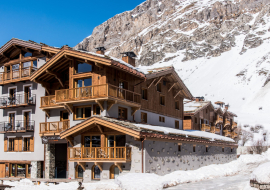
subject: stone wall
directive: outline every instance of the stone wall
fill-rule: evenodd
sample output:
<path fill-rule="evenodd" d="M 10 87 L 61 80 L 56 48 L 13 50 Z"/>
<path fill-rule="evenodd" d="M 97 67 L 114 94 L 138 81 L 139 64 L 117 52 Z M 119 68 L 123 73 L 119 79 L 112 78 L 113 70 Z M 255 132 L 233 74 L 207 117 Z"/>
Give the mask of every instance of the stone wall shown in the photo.
<path fill-rule="evenodd" d="M 193 149 L 193 144 L 181 144 L 181 150 L 178 150 L 178 143 L 157 141 L 144 141 L 145 155 L 145 173 L 155 173 L 159 175 L 164 175 L 172 172 L 178 170 L 194 170 L 199 168 L 203 166 L 214 164 L 220 164 L 229 162 L 237 158 L 236 152 L 236 148 L 231 149 L 231 147 L 224 147 L 224 152 L 222 151 L 223 147 L 217 146 L 209 146 L 206 153 L 206 145 L 199 144 L 195 145 L 195 153 Z"/>
<path fill-rule="evenodd" d="M 45 162 L 45 178 L 47 179 L 51 179 L 55 177 L 55 145 L 53 144 L 46 144 Z"/>
<path fill-rule="evenodd" d="M 42 174 L 42 165 L 40 161 L 32 161 L 31 164 L 32 168 L 31 169 L 31 178 L 41 178 Z"/>

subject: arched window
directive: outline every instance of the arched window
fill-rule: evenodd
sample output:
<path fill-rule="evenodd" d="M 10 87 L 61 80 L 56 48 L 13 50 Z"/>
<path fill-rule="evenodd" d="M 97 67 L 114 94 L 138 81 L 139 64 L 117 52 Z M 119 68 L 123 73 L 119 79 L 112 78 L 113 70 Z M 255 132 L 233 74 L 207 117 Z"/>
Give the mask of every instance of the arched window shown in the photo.
<path fill-rule="evenodd" d="M 95 164 L 92 168 L 92 179 L 96 180 L 100 180 L 100 174 L 101 172 L 98 166 L 96 165 Z"/>
<path fill-rule="evenodd" d="M 76 168 L 75 173 L 76 171 L 75 176 L 75 178 L 78 179 L 82 179 L 83 177 L 83 172 L 84 172 L 82 167 L 79 165 L 77 165 Z"/>
<path fill-rule="evenodd" d="M 110 179 L 115 179 L 119 176 L 120 172 L 119 168 L 117 166 L 113 165 L 110 167 Z"/>

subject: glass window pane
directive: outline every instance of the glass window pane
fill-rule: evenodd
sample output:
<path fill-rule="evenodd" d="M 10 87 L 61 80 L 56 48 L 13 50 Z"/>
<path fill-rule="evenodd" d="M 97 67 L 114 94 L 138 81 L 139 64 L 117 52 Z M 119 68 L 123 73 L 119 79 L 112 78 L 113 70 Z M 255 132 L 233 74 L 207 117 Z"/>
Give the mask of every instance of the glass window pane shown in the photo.
<path fill-rule="evenodd" d="M 83 108 L 76 108 L 76 118 L 83 118 Z"/>
<path fill-rule="evenodd" d="M 92 65 L 85 63 L 78 63 L 78 69 L 77 73 L 87 72 L 91 72 L 92 70 Z"/>
<path fill-rule="evenodd" d="M 85 118 L 91 117 L 91 107 L 86 107 L 85 110 Z"/>
<path fill-rule="evenodd" d="M 12 65 L 12 70 L 19 70 L 19 64 L 14 64 L 16 65 Z"/>
<path fill-rule="evenodd" d="M 84 87 L 88 86 L 92 86 L 92 78 L 86 78 L 88 79 L 84 79 Z"/>
<path fill-rule="evenodd" d="M 115 166 L 114 171 L 114 178 L 116 179 L 119 175 L 120 172 L 118 167 Z"/>
<path fill-rule="evenodd" d="M 84 139 L 84 146 L 86 147 L 90 147 L 90 136 L 85 136 Z"/>
<path fill-rule="evenodd" d="M 65 120 L 69 119 L 69 115 L 68 112 L 63 112 L 63 120 Z"/>
<path fill-rule="evenodd" d="M 26 171 L 25 164 L 17 164 L 17 177 L 25 177 Z"/>
<path fill-rule="evenodd" d="M 108 147 L 114 147 L 114 136 L 108 136 Z"/>
<path fill-rule="evenodd" d="M 37 68 L 37 60 L 36 60 L 34 61 L 33 62 L 33 67 Z"/>
<path fill-rule="evenodd" d="M 15 170 L 16 165 L 14 164 L 12 164 L 12 169 L 11 176 L 14 176 L 15 178 L 15 172 L 16 168 Z"/>
<path fill-rule="evenodd" d="M 83 170 L 81 166 L 78 166 L 78 178 L 83 178 Z"/>
<path fill-rule="evenodd" d="M 31 66 L 31 62 L 27 62 L 23 63 L 23 68 L 26 68 Z"/>
<path fill-rule="evenodd" d="M 92 147 L 100 147 L 100 140 L 101 142 L 100 136 L 92 136 Z"/>
<path fill-rule="evenodd" d="M 30 164 L 28 164 L 28 178 L 31 178 L 31 171 L 32 165 Z"/>
<path fill-rule="evenodd" d="M 84 80 L 78 80 L 77 83 L 77 87 L 79 87 L 77 88 L 82 87 L 83 81 Z"/>
<path fill-rule="evenodd" d="M 126 142 L 126 140 L 125 135 L 117 135 L 116 138 L 116 147 L 124 147 Z"/>
<path fill-rule="evenodd" d="M 95 166 L 94 169 L 94 179 L 100 179 L 100 170 L 98 166 Z"/>

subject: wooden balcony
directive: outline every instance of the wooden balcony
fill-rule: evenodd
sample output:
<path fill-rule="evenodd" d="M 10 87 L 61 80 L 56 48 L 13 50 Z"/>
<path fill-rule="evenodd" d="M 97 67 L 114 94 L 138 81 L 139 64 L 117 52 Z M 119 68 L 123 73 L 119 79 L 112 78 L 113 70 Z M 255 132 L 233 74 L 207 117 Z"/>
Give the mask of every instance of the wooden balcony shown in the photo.
<path fill-rule="evenodd" d="M 232 126 L 233 130 L 235 128 L 237 128 L 237 123 L 235 122 L 233 122 Z"/>
<path fill-rule="evenodd" d="M 85 87 L 77 88 L 61 90 L 56 90 L 56 97 L 55 102 L 58 103 L 73 103 L 85 101 L 91 101 L 101 99 L 99 100 L 105 99 L 103 100 L 110 99 L 119 101 L 123 103 L 140 105 L 141 101 L 141 94 L 140 94 L 124 89 L 108 84 L 104 84 L 102 85 L 91 86 Z"/>
<path fill-rule="evenodd" d="M 227 130 L 222 131 L 224 132 L 224 136 L 227 137 L 231 137 L 232 136 L 231 131 Z"/>
<path fill-rule="evenodd" d="M 14 96 L 4 96 L 0 97 L 0 109 L 13 108 L 18 107 L 22 107 L 34 105 L 36 104 L 36 95 L 34 94 L 25 93 L 19 94 L 16 93 Z"/>
<path fill-rule="evenodd" d="M 215 122 L 220 123 L 218 122 L 223 123 L 223 117 L 219 115 L 217 117 L 217 121 Z"/>
<path fill-rule="evenodd" d="M 30 132 L 34 132 L 35 125 L 35 121 L 15 121 L 13 122 L 1 122 L 0 125 L 0 133 L 21 133 Z"/>
<path fill-rule="evenodd" d="M 225 125 L 223 126 L 230 125 L 231 125 L 231 123 L 229 119 L 225 119 Z"/>
<path fill-rule="evenodd" d="M 68 148 L 68 160 L 71 161 L 90 162 L 102 161 L 113 162 L 126 162 L 131 161 L 131 147 L 94 147 L 84 148 L 78 147 L 80 148 Z"/>
<path fill-rule="evenodd" d="M 238 137 L 238 134 L 236 132 L 232 132 L 231 135 L 231 136 L 233 139 Z"/>
<path fill-rule="evenodd" d="M 40 123 L 40 130 L 39 132 L 40 136 L 50 136 L 59 135 L 60 133 L 61 132 L 69 128 L 70 124 L 70 121 L 68 120 L 64 121 L 48 122 Z"/>
<path fill-rule="evenodd" d="M 39 108 L 44 109 L 51 109 L 55 108 L 64 107 L 63 105 L 60 105 L 56 103 L 56 96 L 54 95 L 50 95 L 52 96 L 47 96 L 41 97 L 40 101 L 41 103 L 41 107 Z"/>
<path fill-rule="evenodd" d="M 220 129 L 215 126 L 211 126 L 211 131 L 210 132 L 214 134 L 220 134 Z"/>
<path fill-rule="evenodd" d="M 202 124 L 201 128 L 201 132 L 202 131 L 210 132 L 211 128 L 209 124 Z"/>
<path fill-rule="evenodd" d="M 33 67 L 25 67 L 27 68 L 16 69 L 10 70 L 12 71 L 4 72 L 0 73 L 0 85 L 4 85 L 5 84 L 18 82 L 23 81 L 30 80 L 30 75 L 37 70 Z"/>

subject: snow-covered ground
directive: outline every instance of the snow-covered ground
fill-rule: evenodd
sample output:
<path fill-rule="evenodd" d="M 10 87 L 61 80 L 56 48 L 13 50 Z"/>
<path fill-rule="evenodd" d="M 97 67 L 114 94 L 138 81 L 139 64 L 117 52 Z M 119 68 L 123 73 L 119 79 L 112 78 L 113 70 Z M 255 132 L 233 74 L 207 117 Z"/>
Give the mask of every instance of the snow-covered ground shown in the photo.
<path fill-rule="evenodd" d="M 245 176 L 250 175 L 251 172 L 261 164 L 265 163 L 270 161 L 270 149 L 261 155 L 242 155 L 236 160 L 226 164 L 221 164 L 217 165 L 215 164 L 203 167 L 196 170 L 182 171 L 176 171 L 171 173 L 164 176 L 159 176 L 155 174 L 150 174 L 132 173 L 120 176 L 116 180 L 112 180 L 104 181 L 93 183 L 84 183 L 85 190 L 103 189 L 112 190 L 124 189 L 129 190 L 160 190 L 164 187 L 172 187 L 181 184 L 194 183 L 207 180 L 211 180 L 215 181 L 222 177 L 234 176 Z M 39 186 L 35 185 L 27 179 L 20 182 L 9 182 L 5 181 L 4 184 L 15 186 L 12 190 L 52 190 L 56 189 L 61 190 L 74 190 L 78 188 L 78 183 L 74 182 L 70 183 L 61 183 L 58 185 L 52 185 L 54 184 L 47 185 L 43 183 Z M 245 184 L 244 183 L 244 178 L 239 177 L 240 183 L 246 185 L 249 180 L 248 178 Z"/>

